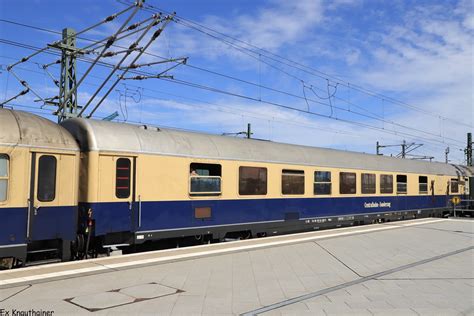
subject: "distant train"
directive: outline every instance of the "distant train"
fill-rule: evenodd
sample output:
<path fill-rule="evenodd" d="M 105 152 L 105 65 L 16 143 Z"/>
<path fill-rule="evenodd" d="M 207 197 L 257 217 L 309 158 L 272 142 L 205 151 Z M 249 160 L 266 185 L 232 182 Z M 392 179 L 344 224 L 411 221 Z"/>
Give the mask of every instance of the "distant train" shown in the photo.
<path fill-rule="evenodd" d="M 35 258 L 56 256 L 63 260 L 79 259 L 112 247 L 126 247 L 164 239 L 194 238 L 198 240 L 222 240 L 226 238 L 247 238 L 420 217 L 441 216 L 452 208 L 450 198 L 469 195 L 469 183 L 474 184 L 474 169 L 466 166 L 408 160 L 366 154 L 204 134 L 87 119 L 69 119 L 59 125 L 41 117 L 19 111 L 0 109 L 0 258 L 11 258 L 12 265 L 22 265 Z"/>

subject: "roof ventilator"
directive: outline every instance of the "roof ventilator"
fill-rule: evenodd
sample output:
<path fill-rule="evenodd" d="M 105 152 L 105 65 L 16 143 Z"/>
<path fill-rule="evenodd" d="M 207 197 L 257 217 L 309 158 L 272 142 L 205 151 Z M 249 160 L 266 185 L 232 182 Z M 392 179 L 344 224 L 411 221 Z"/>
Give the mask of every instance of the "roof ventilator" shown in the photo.
<path fill-rule="evenodd" d="M 150 126 L 143 124 L 145 125 L 140 125 L 139 128 L 146 130 L 154 131 L 158 132 L 161 131 L 160 128 L 152 126 Z"/>

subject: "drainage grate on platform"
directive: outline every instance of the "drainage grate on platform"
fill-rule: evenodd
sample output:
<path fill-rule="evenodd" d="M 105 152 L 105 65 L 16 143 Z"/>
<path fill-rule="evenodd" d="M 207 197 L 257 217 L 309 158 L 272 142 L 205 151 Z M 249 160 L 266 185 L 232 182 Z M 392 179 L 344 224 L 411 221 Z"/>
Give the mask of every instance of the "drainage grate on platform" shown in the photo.
<path fill-rule="evenodd" d="M 183 290 L 178 289 L 153 282 L 149 283 L 116 289 L 100 293 L 96 293 L 84 295 L 66 299 L 65 301 L 92 312 L 98 311 L 149 300 L 184 292 Z"/>

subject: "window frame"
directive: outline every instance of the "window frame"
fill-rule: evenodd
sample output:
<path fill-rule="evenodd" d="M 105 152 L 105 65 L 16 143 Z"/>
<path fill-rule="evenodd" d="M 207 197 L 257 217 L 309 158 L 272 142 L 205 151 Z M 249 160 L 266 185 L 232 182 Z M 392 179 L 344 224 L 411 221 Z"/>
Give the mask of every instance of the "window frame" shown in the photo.
<path fill-rule="evenodd" d="M 429 189 L 428 184 L 429 180 L 428 176 L 424 176 L 420 175 L 418 177 L 418 181 L 419 187 L 418 185 L 419 193 L 420 194 L 427 194 L 429 193 Z M 426 186 L 426 190 L 422 190 L 422 185 L 424 185 Z M 426 180 L 426 182 L 421 182 L 422 178 L 425 178 Z"/>
<path fill-rule="evenodd" d="M 38 160 L 37 182 L 36 189 L 36 199 L 40 202 L 44 202 L 46 203 L 55 201 L 56 197 L 57 183 L 57 176 L 58 160 L 55 155 L 45 154 L 39 157 Z M 54 179 L 54 184 L 52 192 L 53 194 L 52 198 L 48 199 L 44 199 L 40 198 L 40 188 L 40 184 L 43 184 L 42 180 L 40 180 L 45 178 L 40 176 L 42 172 L 41 165 L 41 160 L 45 158 L 53 158 L 54 164 L 54 177 L 50 177 Z"/>
<path fill-rule="evenodd" d="M 305 174 L 304 170 L 288 169 L 282 169 L 281 176 L 281 194 L 284 195 L 304 195 L 305 193 Z M 285 177 L 299 177 L 303 179 L 302 188 L 302 192 L 298 190 L 298 193 L 285 193 L 284 191 L 285 185 L 284 181 Z"/>
<path fill-rule="evenodd" d="M 376 194 L 377 190 L 377 179 L 376 174 L 372 173 L 361 173 L 361 194 Z M 364 176 L 370 176 L 367 178 L 372 178 L 373 180 L 373 193 L 372 190 L 368 191 L 366 190 L 370 182 L 369 180 L 369 183 L 364 183 Z"/>
<path fill-rule="evenodd" d="M 116 159 L 115 168 L 115 196 L 116 198 L 121 200 L 128 199 L 131 197 L 132 191 L 132 170 L 133 166 L 132 163 L 132 159 L 131 159 L 127 157 L 120 157 Z M 118 185 L 118 181 L 121 180 L 125 180 L 123 179 L 118 179 L 119 176 L 118 173 L 119 170 L 125 170 L 123 169 L 119 169 L 118 165 L 120 160 L 127 160 L 129 164 L 128 173 L 128 195 L 126 196 L 119 196 L 119 190 L 124 190 L 123 187 L 119 187 Z"/>
<path fill-rule="evenodd" d="M 266 167 L 246 166 L 239 166 L 238 173 L 238 192 L 239 196 L 264 196 L 268 195 L 268 168 Z M 246 168 L 251 168 L 256 169 L 265 170 L 265 188 L 264 193 L 251 194 L 247 193 L 242 193 L 241 187 L 242 179 L 241 174 L 243 169 L 245 169 Z"/>
<path fill-rule="evenodd" d="M 404 174 L 397 174 L 396 177 L 397 190 L 396 193 L 399 194 L 408 194 L 408 175 Z M 405 190 L 403 191 L 402 192 L 399 188 L 399 184 L 404 184 Z M 403 182 L 399 181 L 399 177 L 405 177 L 405 182 Z"/>
<path fill-rule="evenodd" d="M 379 184 L 380 194 L 393 194 L 394 192 L 394 176 L 389 174 L 380 174 L 379 179 Z M 389 187 L 387 186 L 383 186 L 382 183 L 387 183 L 382 181 L 382 178 L 390 178 L 391 180 L 391 188 L 390 192 L 389 192 L 385 190 Z"/>
<path fill-rule="evenodd" d="M 355 172 L 339 172 L 339 194 L 344 195 L 353 195 L 357 194 L 357 173 Z M 354 175 L 354 185 L 353 183 L 354 192 L 343 192 L 343 184 L 344 186 L 343 177 L 343 176 L 347 175 Z"/>
<path fill-rule="evenodd" d="M 314 175 L 313 188 L 313 195 L 319 195 L 319 196 L 323 195 L 327 196 L 332 195 L 332 173 L 331 171 L 321 170 L 317 170 L 312 174 Z M 317 185 L 329 185 L 329 193 L 317 193 L 316 190 Z M 317 181 L 317 173 L 325 173 L 329 174 L 329 181 Z"/>
<path fill-rule="evenodd" d="M 459 188 L 460 182 L 459 180 L 455 178 L 451 178 L 449 181 L 449 193 L 452 194 L 459 194 Z M 455 187 L 456 187 L 456 191 L 453 190 L 453 185 L 456 184 Z"/>
<path fill-rule="evenodd" d="M 222 176 L 222 165 L 217 163 L 207 163 L 191 162 L 189 165 L 189 169 L 190 171 L 189 176 L 189 180 L 188 193 L 190 197 L 196 197 L 217 196 L 221 196 L 222 194 L 222 185 L 223 181 Z M 219 179 L 219 191 L 199 192 L 192 192 L 192 179 Z M 194 175 L 192 174 L 192 170 L 197 170 L 192 167 L 197 167 L 194 165 L 207 165 L 218 166 L 218 168 L 220 175 L 218 176 L 210 176 L 200 175 L 198 174 Z"/>
<path fill-rule="evenodd" d="M 3 180 L 5 180 L 6 181 L 5 198 L 4 200 L 0 200 L 0 204 L 2 204 L 7 203 L 9 199 L 10 177 L 10 157 L 8 154 L 0 153 L 0 158 L 5 157 L 6 163 L 6 176 L 4 176 L 0 175 L 0 181 Z"/>

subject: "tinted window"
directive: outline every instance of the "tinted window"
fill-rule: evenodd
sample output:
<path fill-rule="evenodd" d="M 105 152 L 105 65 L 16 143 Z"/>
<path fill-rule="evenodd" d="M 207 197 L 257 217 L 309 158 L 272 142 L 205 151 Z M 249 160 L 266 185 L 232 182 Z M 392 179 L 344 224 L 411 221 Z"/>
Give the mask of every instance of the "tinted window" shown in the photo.
<path fill-rule="evenodd" d="M 304 171 L 296 170 L 283 170 L 282 173 L 282 194 L 289 194 L 287 195 L 296 194 L 304 194 Z"/>
<path fill-rule="evenodd" d="M 340 194 L 355 194 L 356 192 L 356 174 L 354 173 L 341 172 L 340 175 Z"/>
<path fill-rule="evenodd" d="M 55 200 L 56 178 L 57 159 L 53 156 L 44 155 L 39 158 L 38 171 L 38 176 L 37 199 L 40 201 L 45 202 L 49 202 Z"/>
<path fill-rule="evenodd" d="M 116 162 L 116 198 L 126 198 L 130 197 L 131 169 L 131 163 L 130 159 L 124 158 L 119 158 Z"/>
<path fill-rule="evenodd" d="M 362 189 L 362 193 L 365 194 L 374 194 L 376 191 L 376 178 L 375 174 L 367 174 L 363 173 L 361 177 Z"/>
<path fill-rule="evenodd" d="M 6 201 L 7 199 L 8 186 L 9 170 L 9 159 L 8 155 L 0 154 L 0 201 Z"/>
<path fill-rule="evenodd" d="M 207 195 L 219 195 L 221 192 L 221 165 L 217 164 L 210 164 L 192 163 L 190 166 L 190 195 L 198 195 L 202 196 Z"/>
<path fill-rule="evenodd" d="M 393 193 L 393 176 L 391 175 L 380 175 L 380 193 Z"/>
<path fill-rule="evenodd" d="M 327 195 L 331 194 L 331 172 L 325 171 L 316 171 L 314 174 L 314 194 L 317 195 Z"/>
<path fill-rule="evenodd" d="M 239 195 L 267 195 L 267 168 L 249 167 L 239 167 Z"/>
<path fill-rule="evenodd" d="M 405 175 L 397 175 L 397 193 L 407 193 L 407 176 Z"/>
<path fill-rule="evenodd" d="M 451 179 L 450 184 L 451 189 L 451 193 L 459 193 L 459 183 L 457 179 Z"/>
<path fill-rule="evenodd" d="M 428 177 L 426 176 L 419 176 L 419 193 L 428 193 Z"/>

